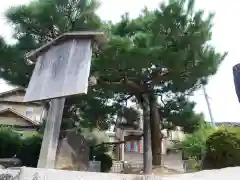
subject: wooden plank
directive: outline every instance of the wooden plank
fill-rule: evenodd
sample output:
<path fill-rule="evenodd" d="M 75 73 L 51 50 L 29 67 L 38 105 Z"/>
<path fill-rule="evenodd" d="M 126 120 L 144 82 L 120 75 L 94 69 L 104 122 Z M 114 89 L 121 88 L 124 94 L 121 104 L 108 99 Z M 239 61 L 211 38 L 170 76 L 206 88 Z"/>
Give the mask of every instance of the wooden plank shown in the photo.
<path fill-rule="evenodd" d="M 24 102 L 30 102 L 61 97 L 69 96 L 77 94 L 83 94 L 87 93 L 88 83 L 88 79 L 90 70 L 92 50 L 91 45 L 91 39 L 84 39 L 82 40 L 69 40 L 63 43 L 56 46 L 52 46 L 48 51 L 39 56 L 34 70 L 28 87 L 24 98 Z"/>
<path fill-rule="evenodd" d="M 49 168 L 53 169 L 55 165 L 56 154 L 59 136 L 61 123 L 62 121 L 62 117 L 64 106 L 65 98 L 60 98 L 56 99 L 53 99 L 51 102 L 50 107 L 47 118 L 46 127 L 45 127 L 43 140 L 41 148 L 40 155 L 38 163 L 38 168 Z"/>
<path fill-rule="evenodd" d="M 90 39 L 90 40 L 95 42 L 100 46 L 104 45 L 106 43 L 107 39 L 107 38 L 104 33 L 104 32 L 85 31 L 84 31 L 80 31 L 82 32 L 71 32 L 65 33 L 61 35 L 55 39 L 49 42 L 37 49 L 31 52 L 27 55 L 27 58 L 33 61 L 36 61 L 38 56 L 41 54 L 46 52 L 50 48 L 55 45 L 55 46 L 60 44 L 66 41 L 74 39 L 76 40 L 86 39 Z"/>

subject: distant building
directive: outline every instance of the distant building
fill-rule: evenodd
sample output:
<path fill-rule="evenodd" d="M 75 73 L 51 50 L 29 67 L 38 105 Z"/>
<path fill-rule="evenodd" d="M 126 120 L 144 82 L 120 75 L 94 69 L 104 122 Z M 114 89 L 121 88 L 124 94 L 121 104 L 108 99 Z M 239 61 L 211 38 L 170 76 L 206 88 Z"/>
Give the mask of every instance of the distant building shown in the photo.
<path fill-rule="evenodd" d="M 240 127 L 240 122 L 215 122 L 216 127 L 223 126 L 221 125 L 235 126 Z"/>
<path fill-rule="evenodd" d="M 116 124 L 114 128 L 115 137 L 115 141 L 125 141 L 125 143 L 123 143 L 116 147 L 117 160 L 132 162 L 135 161 L 142 162 L 143 152 L 143 137 L 141 136 L 143 133 L 143 126 L 142 113 L 141 108 L 137 109 L 140 113 L 140 119 L 138 124 L 137 125 L 123 124 L 125 123 L 122 123 L 126 121 L 124 117 L 118 116 L 116 120 Z M 162 131 L 163 137 L 164 135 L 162 142 L 162 153 L 164 156 L 167 152 L 167 149 L 171 149 L 174 145 L 174 141 L 182 141 L 185 137 L 183 131 L 182 133 L 181 128 L 177 127 L 176 130 L 169 131 L 163 130 Z"/>
<path fill-rule="evenodd" d="M 0 93 L 0 125 L 5 125 L 14 127 L 18 132 L 23 133 L 29 133 L 36 132 L 37 128 L 41 124 L 43 116 L 47 115 L 46 114 L 46 111 L 43 104 L 38 102 L 23 102 L 23 100 L 25 93 L 25 89 L 23 88 L 17 88 L 12 90 Z"/>

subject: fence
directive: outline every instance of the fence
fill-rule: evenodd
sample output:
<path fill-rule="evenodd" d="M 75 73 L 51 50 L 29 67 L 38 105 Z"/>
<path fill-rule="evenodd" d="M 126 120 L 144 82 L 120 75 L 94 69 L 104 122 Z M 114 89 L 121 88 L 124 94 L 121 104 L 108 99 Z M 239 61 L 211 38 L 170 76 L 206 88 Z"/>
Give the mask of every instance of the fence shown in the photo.
<path fill-rule="evenodd" d="M 122 173 L 124 170 L 124 168 L 139 169 L 139 170 L 143 169 L 143 163 L 126 163 L 125 165 L 123 161 L 113 161 L 113 164 L 111 170 L 112 173 Z"/>
<path fill-rule="evenodd" d="M 101 162 L 99 161 L 89 161 L 89 165 L 88 170 L 90 172 L 100 172 L 101 170 Z"/>
<path fill-rule="evenodd" d="M 120 161 L 113 161 L 113 164 L 111 170 L 112 173 L 119 173 L 123 172 L 124 168 L 124 162 Z"/>

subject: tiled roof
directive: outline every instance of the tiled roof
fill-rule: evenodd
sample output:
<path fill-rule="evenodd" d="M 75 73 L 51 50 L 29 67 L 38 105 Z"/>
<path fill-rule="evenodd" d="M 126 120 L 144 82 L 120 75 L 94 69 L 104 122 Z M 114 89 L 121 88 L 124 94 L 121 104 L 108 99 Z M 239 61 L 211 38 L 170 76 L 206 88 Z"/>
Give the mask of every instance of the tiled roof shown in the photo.
<path fill-rule="evenodd" d="M 20 117 L 34 125 L 40 125 L 38 124 L 27 117 L 21 114 L 10 108 L 5 108 L 7 109 L 0 110 L 0 114 L 7 112 L 10 112 Z"/>
<path fill-rule="evenodd" d="M 215 122 L 215 125 L 218 127 L 222 125 L 226 124 L 234 126 L 240 126 L 240 122 Z"/>

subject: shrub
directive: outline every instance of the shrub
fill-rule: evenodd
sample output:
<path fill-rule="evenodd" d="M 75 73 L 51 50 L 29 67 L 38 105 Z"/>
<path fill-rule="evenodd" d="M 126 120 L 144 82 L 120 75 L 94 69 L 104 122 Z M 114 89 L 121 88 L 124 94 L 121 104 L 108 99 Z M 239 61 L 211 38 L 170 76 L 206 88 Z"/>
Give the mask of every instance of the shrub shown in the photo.
<path fill-rule="evenodd" d="M 216 129 L 210 125 L 206 124 L 202 124 L 197 131 L 192 134 L 187 135 L 185 139 L 181 144 L 182 151 L 190 157 L 196 159 L 201 159 L 202 155 L 202 154 L 205 150 L 205 144 L 207 139 L 212 133 L 216 131 Z"/>
<path fill-rule="evenodd" d="M 36 167 L 37 165 L 38 160 L 40 152 L 42 140 L 42 136 L 38 135 L 33 135 L 33 136 L 22 139 L 22 146 L 20 151 L 17 156 L 21 161 L 24 166 L 32 167 Z"/>
<path fill-rule="evenodd" d="M 225 128 L 221 128 L 210 136 L 209 137 L 206 142 L 206 153 L 203 162 L 203 169 L 216 169 L 228 167 L 240 166 L 240 128 L 238 127 L 223 127 Z"/>
<path fill-rule="evenodd" d="M 11 128 L 9 127 L 0 127 L 0 158 L 11 158 L 19 152 L 21 145 L 21 136 Z"/>
<path fill-rule="evenodd" d="M 101 154 L 97 156 L 96 156 L 95 160 L 98 161 L 102 162 L 101 163 L 101 172 L 108 172 L 110 171 L 113 164 L 112 159 L 112 157 L 110 155 L 106 154 Z"/>

